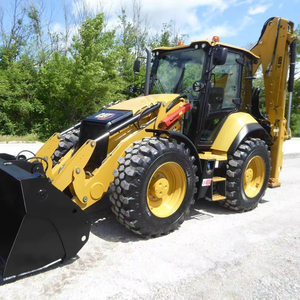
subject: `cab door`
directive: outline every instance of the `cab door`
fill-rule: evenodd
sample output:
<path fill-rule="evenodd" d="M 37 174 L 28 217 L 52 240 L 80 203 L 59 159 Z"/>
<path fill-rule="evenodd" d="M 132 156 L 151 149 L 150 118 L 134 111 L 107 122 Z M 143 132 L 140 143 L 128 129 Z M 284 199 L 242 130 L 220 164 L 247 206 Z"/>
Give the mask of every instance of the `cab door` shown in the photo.
<path fill-rule="evenodd" d="M 206 107 L 205 111 L 207 116 L 203 116 L 203 120 L 200 125 L 199 132 L 197 139 L 197 147 L 200 149 L 206 150 L 210 148 L 223 124 L 229 114 L 237 110 L 241 102 L 241 84 L 243 61 L 242 53 L 234 52 L 229 50 L 225 64 L 215 66 L 211 73 L 210 88 L 206 97 Z"/>

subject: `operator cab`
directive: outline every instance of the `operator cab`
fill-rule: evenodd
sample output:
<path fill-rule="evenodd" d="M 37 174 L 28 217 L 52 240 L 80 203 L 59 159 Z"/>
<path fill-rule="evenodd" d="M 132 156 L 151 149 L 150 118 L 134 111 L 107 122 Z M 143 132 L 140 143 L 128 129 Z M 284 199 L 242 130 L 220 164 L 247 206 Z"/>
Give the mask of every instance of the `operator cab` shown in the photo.
<path fill-rule="evenodd" d="M 185 114 L 184 119 L 183 133 L 189 137 L 199 150 L 205 150 L 210 148 L 222 124 L 230 113 L 237 111 L 245 111 L 250 104 L 251 107 L 251 99 L 242 99 L 246 95 L 250 95 L 252 84 L 250 79 L 246 84 L 246 78 L 252 78 L 252 68 L 253 60 L 257 58 L 251 52 L 241 48 L 237 48 L 216 42 L 202 41 L 198 41 L 188 45 L 181 45 L 177 47 L 169 48 L 164 47 L 153 50 L 153 61 L 150 79 L 150 94 L 179 94 L 185 96 L 192 105 L 192 109 Z M 247 92 L 250 87 L 250 93 Z"/>

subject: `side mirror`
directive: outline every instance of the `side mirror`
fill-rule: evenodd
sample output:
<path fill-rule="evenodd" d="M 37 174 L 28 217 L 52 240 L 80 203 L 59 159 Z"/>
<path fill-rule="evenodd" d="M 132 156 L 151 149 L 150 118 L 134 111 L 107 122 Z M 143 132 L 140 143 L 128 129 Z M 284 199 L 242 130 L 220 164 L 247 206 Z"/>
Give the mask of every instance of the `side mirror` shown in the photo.
<path fill-rule="evenodd" d="M 140 69 L 141 61 L 137 59 L 137 60 L 134 61 L 134 64 L 133 69 L 134 73 L 139 73 Z"/>
<path fill-rule="evenodd" d="M 218 65 L 223 65 L 225 64 L 228 52 L 228 48 L 222 47 L 218 47 L 220 48 L 215 49 L 213 56 L 213 64 L 217 66 Z"/>
<path fill-rule="evenodd" d="M 193 91 L 198 92 L 199 92 L 205 87 L 204 83 L 203 83 L 199 81 L 195 81 L 193 84 Z"/>

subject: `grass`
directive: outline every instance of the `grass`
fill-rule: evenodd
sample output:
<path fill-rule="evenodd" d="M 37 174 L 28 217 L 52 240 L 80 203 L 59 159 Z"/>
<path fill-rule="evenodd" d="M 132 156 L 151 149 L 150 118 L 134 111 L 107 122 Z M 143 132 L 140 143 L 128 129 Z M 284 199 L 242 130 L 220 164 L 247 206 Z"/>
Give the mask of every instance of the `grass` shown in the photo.
<path fill-rule="evenodd" d="M 35 134 L 27 134 L 29 135 L 22 136 L 4 135 L 0 135 L 0 142 L 32 142 L 39 141 L 39 139 L 37 135 Z"/>

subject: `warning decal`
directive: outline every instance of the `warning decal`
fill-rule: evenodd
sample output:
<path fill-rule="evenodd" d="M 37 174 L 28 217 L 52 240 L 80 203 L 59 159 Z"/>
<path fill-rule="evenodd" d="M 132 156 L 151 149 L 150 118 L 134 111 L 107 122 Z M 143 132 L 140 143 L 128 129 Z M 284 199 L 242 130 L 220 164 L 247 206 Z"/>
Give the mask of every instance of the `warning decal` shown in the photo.
<path fill-rule="evenodd" d="M 212 179 L 203 179 L 202 186 L 210 186 L 211 184 Z"/>

